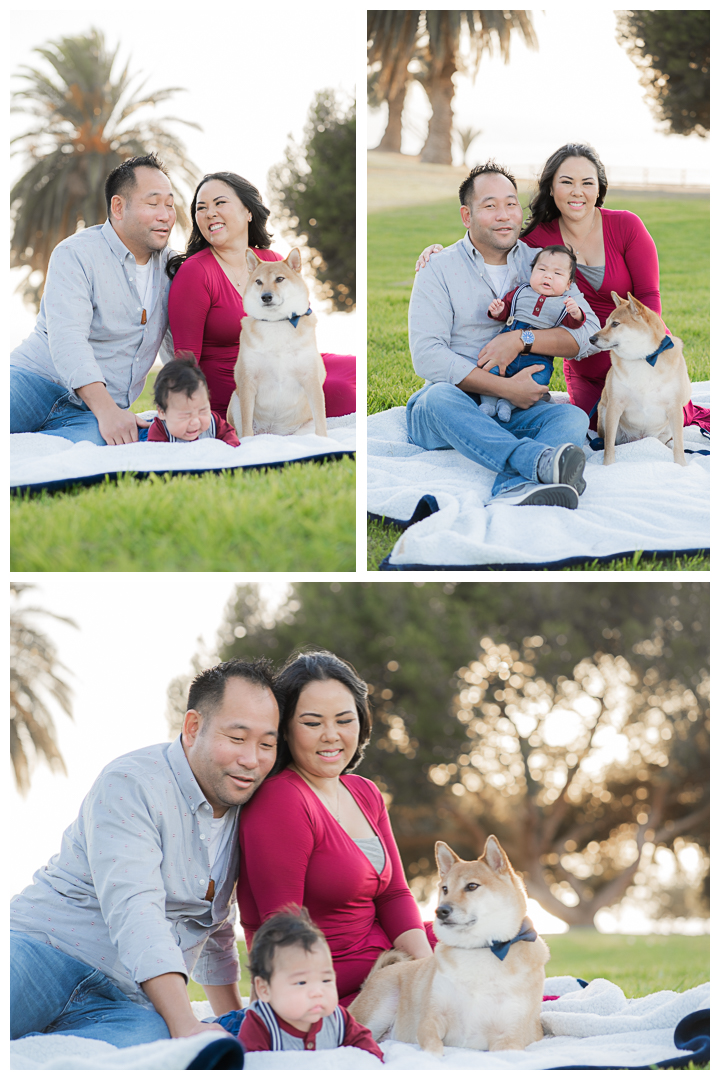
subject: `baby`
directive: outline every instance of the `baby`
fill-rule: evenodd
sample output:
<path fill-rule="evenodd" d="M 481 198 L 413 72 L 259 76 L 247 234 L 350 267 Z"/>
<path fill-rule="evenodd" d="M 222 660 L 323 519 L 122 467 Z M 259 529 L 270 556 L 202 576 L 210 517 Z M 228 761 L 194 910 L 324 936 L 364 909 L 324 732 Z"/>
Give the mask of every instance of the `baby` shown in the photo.
<path fill-rule="evenodd" d="M 154 386 L 154 395 L 158 415 L 148 430 L 147 441 L 189 442 L 204 438 L 215 438 L 235 447 L 241 445 L 236 432 L 219 414 L 211 411 L 206 380 L 192 354 L 179 353 L 175 359 L 167 363 L 158 374 Z"/>
<path fill-rule="evenodd" d="M 561 326 L 577 329 L 585 320 L 585 314 L 576 302 L 567 293 L 575 278 L 577 261 L 571 249 L 561 245 L 553 245 L 540 250 L 532 262 L 529 283 L 522 283 L 500 299 L 493 300 L 488 309 L 488 315 L 499 321 L 508 321 L 501 333 L 516 330 L 548 329 Z M 543 370 L 534 372 L 533 379 L 541 384 L 548 385 L 553 371 L 553 359 L 542 354 L 519 354 L 507 367 L 504 374 L 508 377 L 531 365 L 543 364 Z M 510 419 L 514 406 L 507 400 L 483 393 L 480 407 L 483 412 L 505 423 Z M 524 340 L 526 344 L 534 339 L 530 333 Z M 499 374 L 499 367 L 493 367 L 491 374 Z"/>
<path fill-rule="evenodd" d="M 249 966 L 256 997 L 247 1007 L 238 1035 L 246 1051 L 285 1050 L 318 1050 L 354 1046 L 371 1052 L 384 1061 L 383 1055 L 368 1029 L 357 1022 L 338 1001 L 336 978 L 330 952 L 323 934 L 310 919 L 307 909 L 292 904 L 266 921 L 255 934 L 249 959 Z"/>

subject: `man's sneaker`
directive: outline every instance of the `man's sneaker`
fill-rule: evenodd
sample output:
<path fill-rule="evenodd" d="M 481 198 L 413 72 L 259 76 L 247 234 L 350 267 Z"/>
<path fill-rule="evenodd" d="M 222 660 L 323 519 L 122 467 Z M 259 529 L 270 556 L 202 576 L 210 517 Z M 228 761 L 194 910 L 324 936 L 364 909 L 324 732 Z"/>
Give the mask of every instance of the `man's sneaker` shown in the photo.
<path fill-rule="evenodd" d="M 567 484 L 540 484 L 526 483 L 512 488 L 495 496 L 490 500 L 490 504 L 501 502 L 506 505 L 534 505 L 557 506 L 572 509 L 578 508 L 578 493 L 574 486 Z"/>
<path fill-rule="evenodd" d="M 557 447 L 553 452 L 545 451 L 538 463 L 538 481 L 543 484 L 561 484 L 573 486 L 580 496 L 586 488 L 586 483 L 582 476 L 586 462 L 585 456 L 581 448 L 573 444 L 568 443 Z"/>

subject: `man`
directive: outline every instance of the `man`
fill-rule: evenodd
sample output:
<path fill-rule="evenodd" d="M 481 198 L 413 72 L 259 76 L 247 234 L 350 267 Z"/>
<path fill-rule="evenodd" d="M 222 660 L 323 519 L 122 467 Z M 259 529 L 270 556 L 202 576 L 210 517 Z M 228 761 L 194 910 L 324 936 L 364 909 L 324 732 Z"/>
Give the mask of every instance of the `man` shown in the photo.
<path fill-rule="evenodd" d="M 171 183 L 161 162 L 153 154 L 128 159 L 109 174 L 105 188 L 108 219 L 105 224 L 84 229 L 61 242 L 51 256 L 39 315 L 33 332 L 11 353 L 11 432 L 40 432 L 77 441 L 116 445 L 138 441 L 138 430 L 150 426 L 128 409 L 141 392 L 168 328 L 167 301 L 170 283 L 165 270 L 169 254 L 167 245 L 176 217 Z M 172 359 L 172 344 L 168 336 L 164 349 L 166 359 Z"/>
<path fill-rule="evenodd" d="M 11 913 L 11 1039 L 39 1033 L 70 1034 L 125 1046 L 224 1028 L 195 1020 L 186 989 L 189 974 L 201 982 L 216 1015 L 242 1007 L 238 987 L 238 962 L 233 929 L 233 899 L 239 863 L 237 837 L 239 813 L 275 763 L 279 710 L 268 662 L 232 660 L 199 674 L 191 684 L 182 732 L 174 742 L 148 747 L 115 759 L 101 773 L 82 804 L 78 818 L 63 834 L 60 852 L 34 875 L 33 883 L 12 899 Z"/>
<path fill-rule="evenodd" d="M 552 505 L 576 508 L 585 483 L 582 476 L 585 460 L 581 447 L 589 425 L 587 415 L 575 406 L 542 401 L 547 388 L 533 380 L 534 365 L 506 379 L 502 374 L 520 352 L 565 357 L 586 354 L 599 322 L 574 284 L 569 292 L 587 316 L 580 329 L 515 330 L 498 336 L 498 324 L 486 314 L 490 303 L 529 277 L 533 252 L 518 239 L 523 217 L 514 178 L 504 169 L 491 162 L 473 169 L 460 189 L 461 217 L 467 232 L 464 238 L 433 257 L 416 278 L 409 309 L 410 348 L 416 372 L 428 382 L 407 401 L 408 432 L 412 442 L 429 450 L 452 448 L 496 473 L 492 499 L 516 505 Z M 482 393 L 505 398 L 516 406 L 509 421 L 501 423 L 478 408 Z M 490 374 L 497 364 L 501 375 Z"/>

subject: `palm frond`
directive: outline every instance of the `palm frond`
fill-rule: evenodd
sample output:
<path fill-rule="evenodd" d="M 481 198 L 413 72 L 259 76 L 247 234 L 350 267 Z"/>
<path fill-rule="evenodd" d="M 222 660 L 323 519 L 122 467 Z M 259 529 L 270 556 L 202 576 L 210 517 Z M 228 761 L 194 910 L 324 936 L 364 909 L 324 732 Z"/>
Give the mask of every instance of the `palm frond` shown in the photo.
<path fill-rule="evenodd" d="M 58 38 L 34 50 L 50 67 L 50 73 L 33 65 L 22 65 L 17 74 L 23 85 L 13 95 L 13 111 L 26 114 L 31 120 L 27 130 L 13 139 L 13 153 L 25 155 L 26 169 L 11 191 L 13 230 L 11 253 L 12 266 L 29 268 L 18 290 L 37 307 L 51 254 L 59 242 L 76 231 L 77 227 L 98 224 L 105 221 L 104 178 L 126 158 L 155 151 L 164 160 L 169 173 L 193 188 L 201 172 L 188 158 L 183 142 L 169 129 L 176 124 L 201 130 L 200 124 L 174 116 L 157 118 L 156 109 L 184 88 L 172 87 L 147 92 L 148 77 L 131 74 L 128 60 L 117 77 L 112 76 L 120 46 L 108 49 L 103 33 L 92 27 L 86 34 Z M 188 229 L 189 217 L 180 194 L 176 200 L 179 225 Z M 152 120 L 142 120 L 142 110 L 152 111 Z"/>

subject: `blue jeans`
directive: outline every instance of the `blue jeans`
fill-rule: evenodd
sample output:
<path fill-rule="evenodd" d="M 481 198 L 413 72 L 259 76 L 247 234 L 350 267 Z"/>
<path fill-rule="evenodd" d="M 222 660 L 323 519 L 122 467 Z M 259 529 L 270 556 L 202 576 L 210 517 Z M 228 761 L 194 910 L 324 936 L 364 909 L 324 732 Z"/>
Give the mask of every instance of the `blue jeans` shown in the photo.
<path fill-rule="evenodd" d="M 521 353 L 505 368 L 504 376 L 508 378 L 532 365 L 543 365 L 542 370 L 533 373 L 533 380 L 543 385 L 549 385 L 554 369 L 554 358 L 539 354 L 529 354 L 525 355 Z M 504 326 L 500 333 L 505 333 L 520 329 L 536 329 L 528 323 L 514 319 L 512 326 Z M 489 370 L 491 374 L 499 375 L 499 367 L 496 366 Z"/>
<path fill-rule="evenodd" d="M 97 445 L 106 446 L 105 440 L 101 435 L 96 417 L 85 403 L 76 404 L 70 401 L 71 392 L 45 378 L 15 365 L 10 366 L 10 399 L 11 433 L 35 432 L 62 437 L 74 442 L 89 441 Z M 138 441 L 147 440 L 147 429 L 138 427 Z"/>
<path fill-rule="evenodd" d="M 61 1034 L 101 1040 L 119 1048 L 170 1038 L 166 1023 L 154 1008 L 134 1003 L 104 974 L 54 947 L 21 932 L 11 931 L 11 968 L 10 979 L 11 1039 L 40 1034 Z"/>
<path fill-rule="evenodd" d="M 216 1023 L 220 1025 L 232 1035 L 238 1036 L 240 1028 L 246 1013 L 246 1009 L 232 1010 L 216 1017 L 207 1018 L 202 1022 L 211 1023 Z"/>
<path fill-rule="evenodd" d="M 514 409 L 510 421 L 503 424 L 479 410 L 479 395 L 469 395 L 451 383 L 435 383 L 423 387 L 409 399 L 406 409 L 408 434 L 414 444 L 429 450 L 455 449 L 466 457 L 497 473 L 492 492 L 493 496 L 528 481 L 537 482 L 537 464 L 543 450 L 567 443 L 582 445 L 588 429 L 588 418 L 585 412 L 571 404 L 556 404 L 540 401 L 527 409 Z"/>

